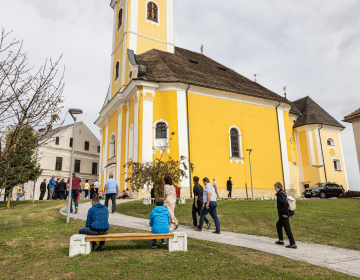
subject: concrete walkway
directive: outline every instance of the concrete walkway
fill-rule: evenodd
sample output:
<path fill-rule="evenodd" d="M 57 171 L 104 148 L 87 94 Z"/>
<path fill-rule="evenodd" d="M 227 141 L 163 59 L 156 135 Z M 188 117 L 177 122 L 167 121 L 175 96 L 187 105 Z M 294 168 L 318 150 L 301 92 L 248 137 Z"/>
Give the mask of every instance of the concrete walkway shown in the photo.
<path fill-rule="evenodd" d="M 321 266 L 347 274 L 360 277 L 360 252 L 321 245 L 297 242 L 298 250 L 290 249 L 275 244 L 276 239 L 222 231 L 221 235 L 212 234 L 212 230 L 199 232 L 195 232 L 192 227 L 186 226 L 179 226 L 177 231 L 186 232 L 188 237 L 203 240 L 238 246 L 278 255 L 296 260 L 304 261 L 313 264 Z M 116 213 L 109 215 L 109 222 L 111 225 L 136 229 L 150 231 L 149 220 L 124 215 Z M 77 214 L 71 214 L 71 218 L 86 220 L 88 210 L 91 206 L 91 202 L 80 204 L 79 211 Z M 66 215 L 67 211 L 67 207 L 60 209 L 61 214 Z M 133 200 L 117 200 L 117 205 Z M 149 206 L 149 217 L 151 208 L 153 207 Z M 189 219 L 191 219 L 191 213 L 189 213 Z M 276 230 L 274 224 L 274 231 Z"/>

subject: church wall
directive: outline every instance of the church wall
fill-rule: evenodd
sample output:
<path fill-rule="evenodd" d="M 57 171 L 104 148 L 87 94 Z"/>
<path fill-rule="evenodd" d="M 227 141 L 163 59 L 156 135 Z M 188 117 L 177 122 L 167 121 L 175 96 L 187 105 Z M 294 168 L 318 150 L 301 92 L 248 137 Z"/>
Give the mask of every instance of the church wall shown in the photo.
<path fill-rule="evenodd" d="M 123 48 L 121 47 L 120 46 L 114 54 L 113 71 L 112 88 L 111 97 L 112 97 L 120 90 L 122 81 L 122 69 L 121 65 L 123 58 Z M 116 64 L 118 60 L 120 64 L 119 71 L 119 78 L 116 80 L 115 81 Z"/>
<path fill-rule="evenodd" d="M 103 152 L 105 144 L 106 134 L 105 135 L 106 131 L 105 125 L 103 128 L 103 133 L 101 137 L 102 137 L 101 142 L 102 146 L 101 147 L 100 167 L 99 170 L 100 178 L 100 183 L 101 189 L 104 184 L 105 180 L 103 179 L 105 179 L 104 167 L 105 167 L 103 157 L 105 156 Z"/>
<path fill-rule="evenodd" d="M 190 122 L 190 138 L 191 160 L 196 166 L 192 176 L 216 178 L 220 192 L 226 191 L 226 182 L 231 175 L 233 179 L 233 194 L 244 197 L 246 182 L 251 196 L 251 186 L 249 156 L 245 149 L 253 149 L 251 156 L 253 179 L 253 184 L 255 191 L 255 196 L 273 196 L 273 184 L 278 181 L 283 182 L 280 147 L 276 112 L 274 108 L 266 107 L 190 93 L 189 98 Z M 230 160 L 230 154 L 229 131 L 232 126 L 236 126 L 241 131 L 242 149 L 243 160 Z"/>
<path fill-rule="evenodd" d="M 331 131 L 325 129 L 321 129 L 321 137 L 325 164 L 326 168 L 327 180 L 330 182 L 334 182 L 342 186 L 347 190 L 348 188 L 346 172 L 345 164 L 342 152 L 341 141 L 339 132 Z M 335 171 L 333 162 L 334 158 L 340 160 L 342 171 Z M 327 146 L 327 140 L 330 136 L 335 142 L 335 146 Z M 331 150 L 335 149 L 335 154 L 330 155 Z"/>
<path fill-rule="evenodd" d="M 120 107 L 122 108 L 121 113 L 122 122 L 121 135 L 121 154 L 120 159 L 121 157 L 120 164 L 121 164 L 120 171 L 120 178 L 118 183 L 119 183 L 120 190 L 124 190 L 125 186 L 125 168 L 123 167 L 125 164 L 126 150 L 125 152 L 126 144 L 126 116 L 127 114 L 126 107 L 127 106 L 123 105 Z"/>

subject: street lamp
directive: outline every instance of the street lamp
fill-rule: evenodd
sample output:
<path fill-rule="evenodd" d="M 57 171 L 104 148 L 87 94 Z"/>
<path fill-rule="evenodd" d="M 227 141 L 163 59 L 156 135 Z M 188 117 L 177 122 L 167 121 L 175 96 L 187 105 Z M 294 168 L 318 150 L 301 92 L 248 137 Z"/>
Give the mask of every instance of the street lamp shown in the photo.
<path fill-rule="evenodd" d="M 76 122 L 77 118 L 73 116 L 75 115 L 73 114 L 81 114 L 84 112 L 80 109 L 70 108 L 68 111 L 72 117 L 74 121 L 73 132 L 72 151 L 71 158 L 70 177 L 69 187 L 68 200 L 67 219 L 67 223 L 71 222 L 70 221 L 70 211 L 72 200 L 72 178 L 74 159 L 74 155 L 75 137 L 75 132 Z"/>
<path fill-rule="evenodd" d="M 254 200 L 253 191 L 253 186 L 252 177 L 251 162 L 251 155 L 252 149 L 247 149 L 246 151 L 250 152 L 249 153 L 250 170 L 251 180 L 251 184 L 252 196 L 252 200 Z"/>

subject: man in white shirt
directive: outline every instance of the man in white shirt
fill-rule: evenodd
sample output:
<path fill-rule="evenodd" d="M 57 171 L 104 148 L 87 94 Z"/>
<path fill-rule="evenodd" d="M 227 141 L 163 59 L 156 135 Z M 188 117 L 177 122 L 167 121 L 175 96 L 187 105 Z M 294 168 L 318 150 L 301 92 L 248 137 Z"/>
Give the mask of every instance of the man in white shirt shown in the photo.
<path fill-rule="evenodd" d="M 218 218 L 216 209 L 217 207 L 216 196 L 214 187 L 209 183 L 209 180 L 206 176 L 203 180 L 203 185 L 204 183 L 205 188 L 203 192 L 203 200 L 204 206 L 200 214 L 200 220 L 199 224 L 197 228 L 195 228 L 195 231 L 202 231 L 202 227 L 204 222 L 205 216 L 209 213 L 212 218 L 213 218 L 215 225 L 216 229 L 213 233 L 217 234 L 221 234 L 220 227 L 220 223 Z"/>
<path fill-rule="evenodd" d="M 215 192 L 217 196 L 218 199 L 219 197 L 217 189 L 217 184 L 215 178 L 213 178 L 213 186 L 215 190 Z"/>
<path fill-rule="evenodd" d="M 94 188 L 96 195 L 96 197 L 98 197 L 100 185 L 100 181 L 99 183 L 97 179 L 96 178 L 94 184 Z"/>

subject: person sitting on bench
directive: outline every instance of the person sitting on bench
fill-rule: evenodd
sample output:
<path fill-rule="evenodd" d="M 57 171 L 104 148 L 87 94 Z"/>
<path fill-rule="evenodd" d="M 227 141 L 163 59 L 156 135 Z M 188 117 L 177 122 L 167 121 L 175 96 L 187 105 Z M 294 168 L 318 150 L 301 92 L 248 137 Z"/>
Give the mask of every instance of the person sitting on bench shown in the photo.
<path fill-rule="evenodd" d="M 121 197 L 121 199 L 124 199 L 129 198 L 129 191 L 127 188 L 126 191 L 124 189 L 123 194 Z"/>
<path fill-rule="evenodd" d="M 109 224 L 108 220 L 109 214 L 107 207 L 100 203 L 99 197 L 94 197 L 92 201 L 93 206 L 89 209 L 86 222 L 86 226 L 79 230 L 79 234 L 92 235 L 103 235 L 109 233 Z M 100 241 L 100 246 L 96 250 L 104 250 L 105 246 L 105 241 Z M 97 242 L 93 242 L 93 248 L 94 250 Z"/>
<path fill-rule="evenodd" d="M 155 199 L 156 206 L 152 211 L 150 217 L 150 222 L 149 222 L 151 229 L 152 233 L 157 234 L 162 234 L 169 233 L 170 227 L 169 229 L 170 219 L 170 214 L 167 208 L 163 206 L 164 202 L 164 199 L 160 198 Z M 156 239 L 152 239 L 152 244 L 148 247 L 152 249 L 157 249 L 156 243 Z M 165 239 L 161 239 L 162 244 L 166 244 L 166 240 Z"/>

